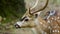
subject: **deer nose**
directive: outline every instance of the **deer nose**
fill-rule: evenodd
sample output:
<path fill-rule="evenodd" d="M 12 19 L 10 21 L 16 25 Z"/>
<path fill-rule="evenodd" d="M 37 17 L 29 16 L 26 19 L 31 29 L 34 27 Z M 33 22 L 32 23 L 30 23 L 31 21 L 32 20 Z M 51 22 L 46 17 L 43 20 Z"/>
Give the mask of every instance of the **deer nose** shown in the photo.
<path fill-rule="evenodd" d="M 22 28 L 17 24 L 15 24 L 16 29 L 17 28 Z"/>

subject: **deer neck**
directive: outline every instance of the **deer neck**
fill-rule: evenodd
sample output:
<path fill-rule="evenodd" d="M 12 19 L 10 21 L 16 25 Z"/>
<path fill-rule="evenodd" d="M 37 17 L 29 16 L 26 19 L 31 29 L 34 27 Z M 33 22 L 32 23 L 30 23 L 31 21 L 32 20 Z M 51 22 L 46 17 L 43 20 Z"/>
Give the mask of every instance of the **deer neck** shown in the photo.
<path fill-rule="evenodd" d="M 49 24 L 40 17 L 39 17 L 37 18 L 36 18 L 34 22 L 35 22 L 36 26 L 35 28 L 39 34 L 47 34 L 47 33 L 49 29 L 48 27 L 50 26 L 48 26 Z M 47 32 L 46 30 L 47 28 Z"/>

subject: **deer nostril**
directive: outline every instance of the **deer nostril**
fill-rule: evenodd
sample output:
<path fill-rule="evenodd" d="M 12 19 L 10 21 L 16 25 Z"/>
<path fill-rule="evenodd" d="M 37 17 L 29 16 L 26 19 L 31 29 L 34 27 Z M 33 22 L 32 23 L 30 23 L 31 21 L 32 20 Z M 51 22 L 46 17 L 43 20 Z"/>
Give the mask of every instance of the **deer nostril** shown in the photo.
<path fill-rule="evenodd" d="M 15 24 L 16 29 L 17 28 L 22 28 L 17 24 Z"/>

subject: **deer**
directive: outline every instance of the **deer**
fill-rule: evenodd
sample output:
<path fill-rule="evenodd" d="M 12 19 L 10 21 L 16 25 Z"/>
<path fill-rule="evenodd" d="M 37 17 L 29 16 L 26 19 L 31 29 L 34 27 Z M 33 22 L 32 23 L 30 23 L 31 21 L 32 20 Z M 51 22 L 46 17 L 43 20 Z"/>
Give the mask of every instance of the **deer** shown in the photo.
<path fill-rule="evenodd" d="M 59 12 L 55 10 L 52 10 L 46 13 L 48 13 L 48 18 L 47 16 L 46 20 L 50 25 L 50 34 L 60 34 L 60 13 L 59 15 L 60 12 Z"/>
<path fill-rule="evenodd" d="M 46 0 L 46 3 L 43 8 L 40 9 L 33 12 L 30 11 L 35 8 L 37 6 L 38 2 L 38 0 L 36 0 L 36 2 L 34 6 L 29 8 L 23 16 L 19 22 L 18 20 L 15 24 L 15 27 L 18 28 L 31 28 L 35 34 L 46 34 L 50 34 L 50 30 L 49 25 L 44 19 L 39 16 L 41 12 L 39 12 L 43 10 L 47 7 L 49 0 Z M 38 33 L 36 33 L 36 32 L 37 32 Z"/>

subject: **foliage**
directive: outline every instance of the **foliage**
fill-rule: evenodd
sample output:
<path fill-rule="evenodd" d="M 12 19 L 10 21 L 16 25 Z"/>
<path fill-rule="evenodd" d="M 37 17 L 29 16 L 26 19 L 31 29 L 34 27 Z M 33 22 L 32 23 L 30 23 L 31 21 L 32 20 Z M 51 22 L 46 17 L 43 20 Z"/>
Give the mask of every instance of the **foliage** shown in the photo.
<path fill-rule="evenodd" d="M 6 23 L 13 20 L 21 18 L 22 16 L 25 12 L 26 11 L 25 6 L 24 0 L 0 0 L 0 16 L 3 16 L 1 17 L 6 18 L 6 20 L 2 22 L 6 22 Z"/>
<path fill-rule="evenodd" d="M 0 0 L 0 34 L 7 33 L 13 32 L 11 31 L 15 29 L 13 29 L 14 27 L 13 28 L 14 24 L 14 23 L 16 19 L 20 19 L 24 14 L 26 11 L 25 4 L 24 0 Z"/>

